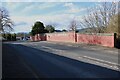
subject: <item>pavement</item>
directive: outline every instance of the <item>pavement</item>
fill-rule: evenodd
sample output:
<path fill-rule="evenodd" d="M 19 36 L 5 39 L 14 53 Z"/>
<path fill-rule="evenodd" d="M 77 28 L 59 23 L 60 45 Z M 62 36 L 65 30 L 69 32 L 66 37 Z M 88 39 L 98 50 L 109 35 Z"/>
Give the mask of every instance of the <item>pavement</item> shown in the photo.
<path fill-rule="evenodd" d="M 63 42 L 57 42 L 53 41 L 55 42 L 51 41 L 47 41 L 48 43 L 57 44 L 70 46 L 75 47 L 79 47 L 86 48 L 90 50 L 95 50 L 102 51 L 106 52 L 105 51 L 110 53 L 113 54 L 119 54 L 120 49 L 116 48 L 107 47 L 99 45 L 89 44 L 81 43 L 77 43 Z"/>
<path fill-rule="evenodd" d="M 111 52 L 107 51 L 103 51 L 93 50 L 89 48 L 77 47 L 69 46 L 65 44 L 59 44 L 51 42 L 47 42 L 43 41 L 44 42 L 13 42 L 3 43 L 3 78 L 37 78 L 35 79 L 42 78 L 118 78 L 120 73 L 119 69 L 118 58 L 118 54 L 111 54 Z"/>

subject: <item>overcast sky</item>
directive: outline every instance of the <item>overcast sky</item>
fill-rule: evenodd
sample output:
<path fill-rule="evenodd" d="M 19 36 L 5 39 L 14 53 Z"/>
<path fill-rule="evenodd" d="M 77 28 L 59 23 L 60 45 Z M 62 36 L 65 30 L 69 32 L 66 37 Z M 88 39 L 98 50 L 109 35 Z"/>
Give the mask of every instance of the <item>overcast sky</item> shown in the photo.
<path fill-rule="evenodd" d="M 21 2 L 16 2 L 13 0 L 12 1 L 14 2 L 10 2 L 9 0 L 4 0 L 4 2 L 2 2 L 2 6 L 6 8 L 9 12 L 11 18 L 14 22 L 16 26 L 14 26 L 14 32 L 30 32 L 32 26 L 36 21 L 40 21 L 44 23 L 44 25 L 53 24 L 57 27 L 54 28 L 62 30 L 63 29 L 68 29 L 68 26 L 71 20 L 75 18 L 75 19 L 79 21 L 80 19 L 81 21 L 82 16 L 86 15 L 86 9 L 91 7 L 99 5 L 101 3 L 95 2 L 68 2 L 70 1 L 66 2 L 23 2 L 25 1 Z M 52 0 L 50 1 L 54 1 L 56 0 Z M 28 0 L 30 1 L 32 0 Z M 93 1 L 95 0 L 91 0 Z"/>

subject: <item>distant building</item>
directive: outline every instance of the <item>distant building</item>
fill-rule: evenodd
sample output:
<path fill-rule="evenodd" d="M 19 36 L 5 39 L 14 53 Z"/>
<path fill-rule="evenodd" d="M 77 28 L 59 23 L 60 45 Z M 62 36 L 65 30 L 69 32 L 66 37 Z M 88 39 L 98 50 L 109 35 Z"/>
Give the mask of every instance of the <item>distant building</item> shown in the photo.
<path fill-rule="evenodd" d="M 22 37 L 16 37 L 16 40 L 22 40 Z"/>
<path fill-rule="evenodd" d="M 63 32 L 60 30 L 56 30 L 53 32 Z"/>

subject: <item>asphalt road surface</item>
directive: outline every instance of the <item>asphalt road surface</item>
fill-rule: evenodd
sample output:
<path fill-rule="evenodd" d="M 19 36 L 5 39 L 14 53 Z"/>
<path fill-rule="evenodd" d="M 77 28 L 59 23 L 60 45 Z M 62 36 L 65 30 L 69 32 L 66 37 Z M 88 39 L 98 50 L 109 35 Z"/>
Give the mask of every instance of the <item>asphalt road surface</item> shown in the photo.
<path fill-rule="evenodd" d="M 8 78 L 37 78 L 35 79 L 44 78 L 118 78 L 120 73 L 120 72 L 115 70 L 92 64 L 75 59 L 77 55 L 83 55 L 83 54 L 88 56 L 102 59 L 108 61 L 112 63 L 117 63 L 117 56 L 112 54 L 108 54 L 102 55 L 105 54 L 101 52 L 97 52 L 90 50 L 86 50 L 82 48 L 78 48 L 67 46 L 43 42 L 37 42 L 39 43 L 31 42 L 21 42 L 15 43 L 17 42 L 13 42 L 9 43 L 3 43 L 2 63 L 2 75 L 3 79 Z M 64 56 L 67 55 L 66 57 Z M 60 54 L 62 55 L 59 55 Z M 72 55 L 73 54 L 75 55 Z"/>

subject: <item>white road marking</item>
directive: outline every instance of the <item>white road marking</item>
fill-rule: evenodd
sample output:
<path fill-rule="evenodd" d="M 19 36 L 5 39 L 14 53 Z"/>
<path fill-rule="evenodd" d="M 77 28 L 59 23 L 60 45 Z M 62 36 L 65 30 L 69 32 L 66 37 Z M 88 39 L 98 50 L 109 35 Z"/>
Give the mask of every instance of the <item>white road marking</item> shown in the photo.
<path fill-rule="evenodd" d="M 85 59 L 84 58 L 88 60 L 86 61 L 90 62 L 90 60 L 96 61 L 95 62 L 95 63 L 100 65 L 103 66 L 101 65 L 106 66 L 113 69 L 118 69 L 116 70 L 120 69 L 117 67 L 120 66 L 119 64 L 107 61 L 95 58 L 87 56 L 81 56 L 77 58 Z M 65 52 L 67 51 L 55 49 L 50 47 L 45 46 L 41 46 L 41 47 L 49 49 L 53 51 L 64 52 Z M 64 56 L 66 56 L 65 54 Z M 59 52 L 59 54 L 60 54 L 60 53 Z"/>
<path fill-rule="evenodd" d="M 41 46 L 41 47 L 49 49 L 55 51 L 63 52 L 63 50 L 60 50 L 49 47 L 45 46 Z"/>
<path fill-rule="evenodd" d="M 116 65 L 120 66 L 119 64 L 107 61 L 95 58 L 87 56 L 82 56 L 82 57 L 94 60 L 106 63 L 114 65 Z"/>
<path fill-rule="evenodd" d="M 94 59 L 96 64 L 100 64 L 106 67 L 108 67 L 108 68 L 112 68 L 112 69 L 119 70 L 118 66 L 119 67 L 119 64 L 113 63 L 114 62 L 104 61 L 104 60 L 100 60 L 101 59 L 91 58 L 92 57 L 84 56 L 84 58 L 86 58 L 94 61 Z M 99 62 L 99 61 L 101 61 Z M 107 63 L 109 63 L 107 64 Z M 83 56 L 82 56 L 83 57 Z M 79 57 L 80 58 L 80 57 Z M 96 60 L 95 59 L 96 59 Z M 98 62 L 97 62 L 98 61 Z"/>

